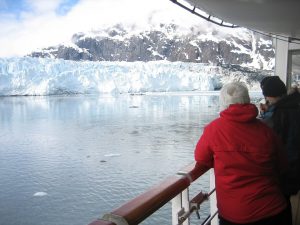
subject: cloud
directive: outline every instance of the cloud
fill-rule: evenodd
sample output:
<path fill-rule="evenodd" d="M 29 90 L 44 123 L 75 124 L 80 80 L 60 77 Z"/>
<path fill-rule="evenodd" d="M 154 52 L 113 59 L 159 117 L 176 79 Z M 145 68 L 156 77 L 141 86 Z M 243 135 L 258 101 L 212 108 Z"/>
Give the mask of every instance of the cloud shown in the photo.
<path fill-rule="evenodd" d="M 180 23 L 184 26 L 191 26 L 192 24 L 201 23 L 200 19 L 180 8 L 168 0 L 94 0 L 82 0 L 78 1 L 74 0 L 25 0 L 27 7 L 17 15 L 8 12 L 0 14 L 0 57 L 21 56 L 29 53 L 39 48 L 47 47 L 61 43 L 70 41 L 73 34 L 79 32 L 84 32 L 97 29 L 119 23 L 136 24 L 139 26 L 149 26 L 149 24 L 169 23 L 171 22 Z M 5 4 L 5 1 L 0 0 L 0 4 Z"/>

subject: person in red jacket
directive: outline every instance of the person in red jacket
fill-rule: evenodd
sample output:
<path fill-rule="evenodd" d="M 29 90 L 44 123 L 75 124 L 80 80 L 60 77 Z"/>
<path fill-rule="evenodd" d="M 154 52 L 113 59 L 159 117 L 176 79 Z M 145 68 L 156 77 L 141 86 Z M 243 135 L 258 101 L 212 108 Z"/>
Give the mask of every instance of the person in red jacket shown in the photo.
<path fill-rule="evenodd" d="M 247 87 L 243 84 L 238 82 L 235 82 L 224 85 L 220 92 L 220 117 L 208 124 L 204 129 L 203 133 L 196 146 L 195 153 L 195 159 L 199 169 L 206 170 L 210 168 L 214 168 L 218 212 L 220 225 L 236 225 L 240 224 L 263 225 L 291 225 L 291 214 L 290 210 L 287 206 L 287 201 L 282 193 L 279 181 L 279 175 L 285 168 L 286 163 L 285 156 L 281 148 L 282 144 L 271 128 L 256 118 L 258 114 L 258 110 L 256 106 L 250 103 L 250 99 Z"/>

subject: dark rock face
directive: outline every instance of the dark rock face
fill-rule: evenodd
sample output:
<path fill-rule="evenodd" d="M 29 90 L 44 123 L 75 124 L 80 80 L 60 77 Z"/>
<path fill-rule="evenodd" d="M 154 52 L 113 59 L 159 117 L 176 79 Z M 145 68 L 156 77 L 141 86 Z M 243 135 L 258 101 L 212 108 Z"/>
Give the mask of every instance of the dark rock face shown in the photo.
<path fill-rule="evenodd" d="M 89 37 L 82 33 L 75 34 L 72 38 L 73 46 L 67 46 L 62 45 L 45 49 L 31 53 L 30 56 L 35 57 L 44 57 L 59 58 L 78 61 L 82 60 L 101 61 L 142 61 L 167 60 L 173 62 L 177 61 L 222 64 L 244 65 L 252 63 L 255 56 L 259 65 L 263 70 L 263 64 L 271 61 L 274 57 L 274 50 L 271 44 L 271 40 L 261 36 L 253 34 L 249 31 L 249 38 L 245 39 L 241 39 L 232 35 L 220 38 L 217 37 L 212 39 L 206 38 L 199 38 L 202 34 L 191 29 L 191 32 L 183 35 L 176 31 L 176 25 L 160 25 L 165 29 L 145 31 L 139 33 L 131 34 L 119 25 L 93 37 Z"/>

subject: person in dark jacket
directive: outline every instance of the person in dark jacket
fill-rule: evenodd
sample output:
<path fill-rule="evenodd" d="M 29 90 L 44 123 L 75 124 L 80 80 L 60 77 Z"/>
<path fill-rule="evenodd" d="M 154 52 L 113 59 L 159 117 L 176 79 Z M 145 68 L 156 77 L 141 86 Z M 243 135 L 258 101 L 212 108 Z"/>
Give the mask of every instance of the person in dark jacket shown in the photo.
<path fill-rule="evenodd" d="M 263 107 L 261 115 L 262 120 L 266 122 L 281 138 L 287 152 L 289 168 L 286 175 L 287 176 L 284 185 L 284 191 L 286 195 L 293 195 L 297 193 L 300 189 L 300 94 L 298 90 L 295 90 L 291 93 L 287 95 L 287 91 L 285 85 L 278 76 L 265 77 L 261 82 L 262 91 L 268 105 Z"/>
<path fill-rule="evenodd" d="M 279 179 L 279 174 L 284 171 L 286 163 L 280 139 L 271 128 L 257 118 L 258 110 L 256 106 L 250 103 L 250 99 L 247 87 L 240 82 L 236 82 L 225 85 L 220 92 L 220 105 L 221 109 L 220 116 L 205 127 L 203 133 L 198 142 L 195 149 L 195 159 L 199 168 L 205 170 L 209 168 L 214 168 L 216 188 L 217 203 L 220 225 L 237 225 L 241 224 L 262 225 L 291 225 L 290 209 L 287 206 L 287 202 L 281 190 Z"/>
<path fill-rule="evenodd" d="M 261 88 L 266 101 L 269 104 L 261 106 L 261 114 L 262 120 L 266 122 L 281 138 L 285 148 L 288 158 L 288 170 L 282 177 L 283 191 L 287 199 L 291 199 L 294 224 L 297 219 L 297 214 L 299 214 L 300 180 L 300 93 L 296 88 L 289 94 L 287 94 L 287 90 L 285 85 L 278 76 L 265 77 L 261 82 Z"/>

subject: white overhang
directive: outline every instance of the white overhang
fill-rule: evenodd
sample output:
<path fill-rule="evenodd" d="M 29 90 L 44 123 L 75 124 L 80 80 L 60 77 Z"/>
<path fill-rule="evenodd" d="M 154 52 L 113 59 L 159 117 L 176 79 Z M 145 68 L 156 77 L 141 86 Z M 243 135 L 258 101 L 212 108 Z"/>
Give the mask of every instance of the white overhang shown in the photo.
<path fill-rule="evenodd" d="M 266 33 L 280 35 L 293 38 L 300 39 L 300 0 L 183 0 L 209 14 L 227 22 L 243 27 Z"/>

